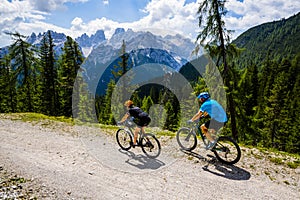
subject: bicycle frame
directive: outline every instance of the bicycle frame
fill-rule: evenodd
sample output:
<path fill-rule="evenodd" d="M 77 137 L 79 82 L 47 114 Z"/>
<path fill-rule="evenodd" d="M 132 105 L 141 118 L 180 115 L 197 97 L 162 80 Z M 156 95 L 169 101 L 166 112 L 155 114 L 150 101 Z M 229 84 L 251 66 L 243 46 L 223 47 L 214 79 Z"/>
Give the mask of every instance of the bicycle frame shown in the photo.
<path fill-rule="evenodd" d="M 161 151 L 161 147 L 159 142 L 157 138 L 151 133 L 145 133 L 142 128 L 138 126 L 138 127 L 142 129 L 138 132 L 138 136 L 137 141 L 138 145 L 136 145 L 141 147 L 143 152 L 150 158 L 155 158 L 159 155 Z M 131 121 L 133 120 L 127 120 L 122 124 L 124 128 L 119 129 L 116 134 L 117 141 L 119 145 L 122 149 L 127 151 L 128 150 L 132 147 L 136 147 L 131 144 L 133 142 L 132 139 L 134 136 L 134 132 L 133 127 L 136 125 Z M 122 130 L 125 131 L 125 135 L 125 137 L 122 136 Z M 130 137 L 130 141 L 128 141 L 128 137 L 126 137 L 126 135 Z M 126 144 L 122 143 L 125 141 Z M 119 138 L 119 134 L 121 135 Z"/>
<path fill-rule="evenodd" d="M 205 137 L 202 131 L 198 122 L 194 122 L 191 128 L 193 132 L 194 132 L 196 136 L 198 135 L 199 136 L 200 135 L 203 142 L 205 141 Z"/>
<path fill-rule="evenodd" d="M 212 149 L 210 149 L 215 155 L 217 159 L 223 163 L 228 164 L 234 164 L 240 160 L 241 156 L 241 152 L 240 148 L 236 142 L 231 138 L 227 136 L 220 136 L 220 131 L 221 133 L 222 128 L 218 129 L 213 135 L 211 135 L 217 141 Z M 176 135 L 176 138 L 179 145 L 183 150 L 190 151 L 194 150 L 197 146 L 197 135 L 201 135 L 200 136 L 206 148 L 209 143 L 206 137 L 202 131 L 200 126 L 198 122 L 194 122 L 193 124 L 188 127 L 183 127 L 179 129 Z"/>
<path fill-rule="evenodd" d="M 130 124 L 128 123 L 135 123 L 131 120 L 127 119 L 124 124 L 124 128 L 128 130 L 133 138 L 134 136 L 134 131 L 132 127 L 128 125 Z M 137 142 L 140 143 L 141 139 L 145 133 L 143 131 L 141 127 L 140 128 L 139 126 L 140 130 L 138 133 L 138 137 Z"/>

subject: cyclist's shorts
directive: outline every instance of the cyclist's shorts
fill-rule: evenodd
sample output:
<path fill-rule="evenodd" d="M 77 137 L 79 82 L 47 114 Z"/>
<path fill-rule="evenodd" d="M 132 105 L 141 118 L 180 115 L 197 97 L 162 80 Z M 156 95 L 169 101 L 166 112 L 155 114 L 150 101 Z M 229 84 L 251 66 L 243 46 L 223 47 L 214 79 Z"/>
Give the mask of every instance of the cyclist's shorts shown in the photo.
<path fill-rule="evenodd" d="M 135 120 L 135 122 L 138 126 L 143 127 L 149 125 L 150 121 L 151 123 L 151 118 L 149 116 L 145 116 L 139 119 Z"/>
<path fill-rule="evenodd" d="M 215 129 L 213 130 L 217 131 L 224 126 L 226 122 L 219 122 L 213 119 L 210 120 L 206 122 L 205 123 L 205 127 L 209 129 Z"/>

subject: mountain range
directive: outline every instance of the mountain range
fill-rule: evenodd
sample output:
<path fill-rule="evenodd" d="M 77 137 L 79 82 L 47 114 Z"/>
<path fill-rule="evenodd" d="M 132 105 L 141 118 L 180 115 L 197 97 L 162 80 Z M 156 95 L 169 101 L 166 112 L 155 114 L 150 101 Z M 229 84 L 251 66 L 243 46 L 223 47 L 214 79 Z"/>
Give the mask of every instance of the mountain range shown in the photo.
<path fill-rule="evenodd" d="M 84 76 L 85 75 L 89 81 L 89 86 L 91 90 L 101 94 L 104 92 L 108 83 L 113 77 L 112 71 L 117 71 L 116 67 L 121 61 L 121 49 L 124 41 L 125 47 L 125 51 L 128 56 L 128 67 L 133 68 L 147 64 L 154 64 L 152 67 L 144 71 L 148 80 L 151 78 L 155 79 L 158 75 L 156 67 L 161 68 L 157 65 L 164 65 L 166 70 L 170 72 L 174 71 L 179 72 L 180 68 L 189 61 L 191 55 L 194 48 L 194 43 L 190 40 L 180 35 L 173 35 L 175 36 L 168 35 L 164 37 L 152 34 L 151 32 L 135 32 L 129 28 L 126 32 L 123 28 L 115 29 L 115 32 L 109 40 L 104 39 L 99 43 L 94 45 L 87 58 L 81 67 L 85 70 Z M 90 46 L 86 45 L 88 40 L 85 40 L 78 44 L 82 47 L 91 48 Z"/>
<path fill-rule="evenodd" d="M 100 46 L 102 47 L 109 46 L 114 48 L 112 49 L 120 49 L 122 45 L 123 40 L 127 43 L 126 47 L 129 51 L 133 49 L 139 48 L 143 48 L 154 47 L 160 49 L 165 49 L 171 52 L 173 52 L 186 58 L 189 57 L 194 47 L 194 43 L 189 39 L 185 38 L 178 34 L 174 36 L 170 35 L 163 37 L 155 35 L 148 31 L 144 32 L 144 31 L 135 32 L 131 29 L 126 30 L 123 28 L 117 28 L 111 38 L 107 39 L 103 30 L 98 30 L 96 33 L 89 36 L 85 33 L 75 39 L 81 49 L 84 56 L 88 57 L 91 52 L 96 49 Z M 61 48 L 62 48 L 67 36 L 63 33 L 59 33 L 50 30 L 54 45 L 55 45 L 55 51 L 59 56 L 61 53 Z M 42 38 L 45 33 L 33 33 L 25 40 L 29 43 L 38 47 L 40 46 Z M 1 49 L 8 48 L 5 47 Z"/>
<path fill-rule="evenodd" d="M 83 34 L 75 39 L 79 46 L 85 58 L 85 62 L 81 66 L 85 78 L 89 81 L 89 85 L 94 92 L 98 86 L 98 82 L 106 85 L 109 80 L 113 78 L 111 71 L 115 70 L 115 66 L 120 62 L 121 50 L 123 43 L 125 44 L 125 51 L 129 56 L 128 63 L 132 68 L 149 63 L 155 63 L 167 66 L 167 69 L 178 72 L 183 65 L 187 63 L 190 58 L 195 45 L 192 41 L 178 34 L 176 35 L 167 35 L 163 37 L 152 33 L 148 31 L 140 31 L 136 32 L 131 29 L 117 28 L 111 38 L 107 39 L 103 30 L 99 30 L 94 34 L 90 36 Z M 55 58 L 62 54 L 62 48 L 67 37 L 64 33 L 58 33 L 50 30 L 54 45 Z M 33 33 L 25 40 L 38 48 L 41 44 L 42 39 L 45 33 Z M 0 48 L 0 56 L 8 52 L 8 47 Z M 148 72 L 149 77 L 155 78 L 155 69 L 152 73 L 150 69 Z M 101 88 L 103 88 L 101 94 L 105 90 L 106 86 Z"/>
<path fill-rule="evenodd" d="M 156 35 L 148 31 L 140 31 L 136 32 L 131 29 L 117 28 L 111 38 L 107 38 L 103 30 L 98 30 L 95 34 L 91 35 L 83 34 L 75 39 L 86 59 L 82 66 L 84 77 L 92 84 L 88 84 L 93 92 L 100 89 L 99 84 L 103 83 L 106 84 L 113 76 L 111 71 L 116 71 L 116 66 L 120 62 L 121 50 L 123 43 L 125 44 L 125 50 L 128 57 L 128 65 L 134 68 L 149 63 L 155 63 L 159 65 L 164 65 L 170 72 L 175 71 L 184 74 L 189 74 L 189 80 L 196 80 L 199 75 L 188 63 L 192 59 L 191 55 L 195 45 L 191 40 L 179 35 L 172 35 L 162 36 Z M 259 25 L 248 30 L 243 33 L 232 42 L 239 47 L 245 49 L 237 60 L 237 63 L 241 68 L 249 65 L 249 62 L 254 63 L 260 63 L 267 58 L 272 59 L 277 57 L 280 58 L 287 56 L 294 56 L 300 52 L 299 46 L 300 38 L 300 13 L 288 18 Z M 64 34 L 51 31 L 51 35 L 53 39 L 55 53 L 57 57 L 62 53 L 62 49 L 67 36 Z M 27 42 L 38 47 L 41 43 L 44 33 L 33 33 L 27 38 Z M 8 52 L 8 47 L 0 48 L 0 57 Z M 150 77 L 155 77 L 155 70 L 144 72 Z M 105 87 L 100 90 L 105 90 Z"/>

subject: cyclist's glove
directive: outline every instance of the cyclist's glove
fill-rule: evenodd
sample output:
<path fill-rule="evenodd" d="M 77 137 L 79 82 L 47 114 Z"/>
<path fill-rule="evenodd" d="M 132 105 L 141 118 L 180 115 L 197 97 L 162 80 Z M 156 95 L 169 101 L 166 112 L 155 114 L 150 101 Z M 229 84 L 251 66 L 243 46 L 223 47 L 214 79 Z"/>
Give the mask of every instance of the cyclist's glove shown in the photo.
<path fill-rule="evenodd" d="M 186 122 L 189 124 L 193 123 L 193 122 L 191 119 Z"/>
<path fill-rule="evenodd" d="M 118 127 L 119 126 L 123 125 L 123 122 L 119 122 L 121 121 L 117 122 Z"/>

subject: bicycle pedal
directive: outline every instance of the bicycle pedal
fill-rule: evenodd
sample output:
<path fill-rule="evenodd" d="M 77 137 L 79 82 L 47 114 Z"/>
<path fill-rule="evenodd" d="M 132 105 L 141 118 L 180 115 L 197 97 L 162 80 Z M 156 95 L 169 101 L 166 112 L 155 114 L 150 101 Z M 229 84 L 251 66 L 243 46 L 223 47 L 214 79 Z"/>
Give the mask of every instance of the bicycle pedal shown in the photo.
<path fill-rule="evenodd" d="M 136 147 L 134 146 L 138 146 L 132 143 L 134 142 L 130 142 L 130 146 L 134 148 Z"/>

